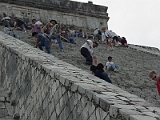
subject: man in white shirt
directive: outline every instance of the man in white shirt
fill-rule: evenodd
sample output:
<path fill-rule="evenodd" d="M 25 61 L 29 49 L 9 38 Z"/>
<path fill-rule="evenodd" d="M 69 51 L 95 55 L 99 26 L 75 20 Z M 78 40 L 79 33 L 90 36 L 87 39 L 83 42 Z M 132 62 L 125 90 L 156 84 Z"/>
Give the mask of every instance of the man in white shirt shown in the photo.
<path fill-rule="evenodd" d="M 102 41 L 103 43 L 106 39 L 106 49 L 109 50 L 108 47 L 109 45 L 111 48 L 112 51 L 113 49 L 112 40 L 112 36 L 110 35 L 109 30 L 106 29 L 106 27 L 102 27 Z"/>
<path fill-rule="evenodd" d="M 86 42 L 81 46 L 81 50 L 80 50 L 82 55 L 84 56 L 86 60 L 86 64 L 91 65 L 92 65 L 92 58 L 93 48 L 97 47 L 98 45 L 98 43 L 96 42 L 92 42 L 92 40 L 86 40 Z"/>
<path fill-rule="evenodd" d="M 118 66 L 113 63 L 115 62 L 112 62 L 112 57 L 110 55 L 108 58 L 108 62 L 106 62 L 106 69 L 109 70 L 114 71 L 118 71 L 119 67 Z"/>
<path fill-rule="evenodd" d="M 95 40 L 100 41 L 102 39 L 101 36 L 102 35 L 101 31 L 97 28 L 94 30 L 94 34 L 93 32 Z"/>

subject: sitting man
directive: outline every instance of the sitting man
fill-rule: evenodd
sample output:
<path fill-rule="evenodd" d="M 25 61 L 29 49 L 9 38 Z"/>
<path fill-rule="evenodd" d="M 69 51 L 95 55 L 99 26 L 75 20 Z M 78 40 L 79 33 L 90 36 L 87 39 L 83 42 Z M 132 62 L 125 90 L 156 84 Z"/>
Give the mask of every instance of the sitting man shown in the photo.
<path fill-rule="evenodd" d="M 111 34 L 110 36 L 109 30 L 106 29 L 106 27 L 102 27 L 102 38 L 101 36 L 102 40 L 102 43 L 103 41 L 106 45 L 106 49 L 108 50 L 113 50 L 114 49 L 112 43 L 113 40 Z M 105 42 L 106 40 L 106 44 Z M 110 49 L 109 48 L 110 46 Z"/>
<path fill-rule="evenodd" d="M 4 33 L 9 35 L 18 39 L 20 39 L 18 35 L 13 32 L 8 26 L 9 25 L 5 25 L 4 29 Z"/>
<path fill-rule="evenodd" d="M 41 22 L 36 20 L 37 19 L 32 19 L 32 22 L 29 23 L 29 25 L 32 29 L 31 28 L 31 33 L 35 32 L 40 33 L 41 31 L 41 29 L 43 25 Z M 32 36 L 28 36 L 28 38 L 32 38 Z"/>
<path fill-rule="evenodd" d="M 48 54 L 50 54 L 50 40 L 41 33 L 34 32 L 33 31 L 32 36 L 36 38 L 36 43 L 35 47 L 37 48 L 37 45 L 41 51 L 42 50 L 43 50 L 42 46 L 45 46 L 45 48 Z"/>
<path fill-rule="evenodd" d="M 160 75 L 158 75 L 155 71 L 151 71 L 149 74 L 149 76 L 152 80 L 156 81 L 156 85 L 158 92 L 159 97 L 160 95 Z"/>
<path fill-rule="evenodd" d="M 14 27 L 14 21 L 12 21 L 12 19 L 4 13 L 3 14 L 3 19 L 2 17 L 1 21 L 5 27 L 6 24 L 7 25 L 10 27 Z"/>
<path fill-rule="evenodd" d="M 70 34 L 69 30 L 66 30 L 64 34 L 62 35 L 64 36 L 60 36 L 61 38 L 62 39 L 67 42 L 72 44 L 76 44 L 74 38 L 70 36 L 72 35 Z"/>
<path fill-rule="evenodd" d="M 90 40 L 86 40 L 86 41 L 81 47 L 81 51 L 80 49 L 82 56 L 84 56 L 86 60 L 86 64 L 88 65 L 92 65 L 92 58 L 93 48 L 97 47 L 98 45 L 98 43 L 97 42 L 93 42 Z"/>
<path fill-rule="evenodd" d="M 101 31 L 97 28 L 95 29 L 93 35 L 94 33 L 94 37 L 95 41 L 101 41 L 102 38 L 101 37 L 102 34 Z"/>
<path fill-rule="evenodd" d="M 50 31 L 50 38 L 51 40 L 55 40 L 56 39 L 59 45 L 60 50 L 63 50 L 63 47 L 61 39 L 61 31 L 60 24 L 58 24 L 55 20 L 51 20 L 53 21 L 49 21 L 51 22 L 53 26 Z"/>
<path fill-rule="evenodd" d="M 106 68 L 107 70 L 116 71 L 114 72 L 118 71 L 119 67 L 118 66 L 113 63 L 115 62 L 112 62 L 112 57 L 110 55 L 108 58 L 108 62 L 106 62 Z"/>

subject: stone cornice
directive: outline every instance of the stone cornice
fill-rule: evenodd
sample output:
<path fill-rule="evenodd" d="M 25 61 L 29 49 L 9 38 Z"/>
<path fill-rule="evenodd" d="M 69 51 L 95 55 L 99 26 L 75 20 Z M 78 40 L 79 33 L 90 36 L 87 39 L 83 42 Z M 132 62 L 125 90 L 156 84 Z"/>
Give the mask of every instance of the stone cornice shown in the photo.
<path fill-rule="evenodd" d="M 82 15 L 91 16 L 95 17 L 106 18 L 108 21 L 109 19 L 107 11 L 108 7 L 104 6 L 96 5 L 91 2 L 87 3 L 84 3 L 72 1 L 56 1 L 42 0 L 44 1 L 40 0 L 38 1 L 40 2 L 29 0 L 0 0 L 0 2 L 2 2 L 6 3 L 19 5 L 33 7 L 41 9 L 52 10 L 53 10 L 69 13 L 74 13 Z"/>

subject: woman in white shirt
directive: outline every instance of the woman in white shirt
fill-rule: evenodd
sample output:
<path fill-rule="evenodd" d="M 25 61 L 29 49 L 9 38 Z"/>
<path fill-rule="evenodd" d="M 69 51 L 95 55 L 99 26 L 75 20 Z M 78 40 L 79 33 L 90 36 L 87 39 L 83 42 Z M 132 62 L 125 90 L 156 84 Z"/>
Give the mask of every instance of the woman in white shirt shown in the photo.
<path fill-rule="evenodd" d="M 86 64 L 91 65 L 92 65 L 92 58 L 93 48 L 94 48 L 98 46 L 98 43 L 96 42 L 92 42 L 92 40 L 86 40 L 86 41 L 81 47 L 81 51 L 80 49 L 82 56 L 84 56 L 86 60 Z"/>

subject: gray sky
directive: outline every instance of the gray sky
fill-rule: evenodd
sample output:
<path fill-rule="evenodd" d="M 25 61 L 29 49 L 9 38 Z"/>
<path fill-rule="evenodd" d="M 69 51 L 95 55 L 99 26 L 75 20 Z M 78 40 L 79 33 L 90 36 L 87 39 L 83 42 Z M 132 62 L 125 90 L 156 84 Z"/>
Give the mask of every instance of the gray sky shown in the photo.
<path fill-rule="evenodd" d="M 78 1 L 85 2 L 92 1 L 93 3 L 94 4 L 106 6 L 108 7 L 108 12 L 110 19 L 108 23 L 109 29 L 117 33 L 118 35 L 123 36 L 127 38 L 128 43 L 132 44 L 148 46 L 156 47 L 160 49 L 160 4 L 160 0 L 72 0 L 74 1 Z"/>

